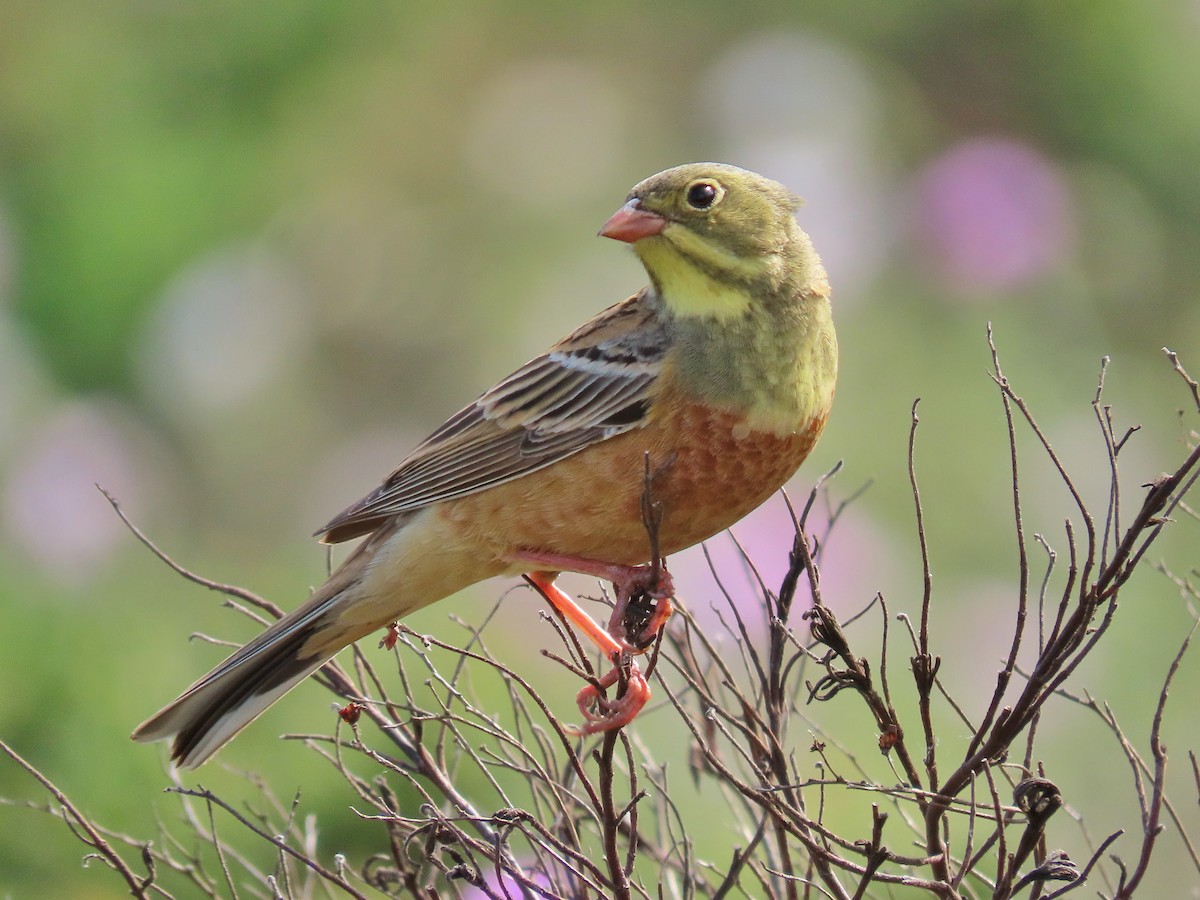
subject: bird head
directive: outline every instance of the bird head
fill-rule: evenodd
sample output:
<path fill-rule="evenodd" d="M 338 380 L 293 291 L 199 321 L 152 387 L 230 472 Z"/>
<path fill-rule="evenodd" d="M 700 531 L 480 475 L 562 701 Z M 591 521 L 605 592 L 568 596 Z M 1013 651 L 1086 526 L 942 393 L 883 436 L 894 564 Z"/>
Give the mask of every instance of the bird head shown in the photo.
<path fill-rule="evenodd" d="M 724 317 L 742 313 L 757 295 L 778 290 L 783 282 L 809 270 L 809 261 L 819 266 L 808 240 L 793 219 L 799 200 L 782 185 L 747 170 L 725 164 L 701 163 L 672 167 L 635 185 L 624 205 L 605 224 L 599 234 L 630 243 L 644 265 L 658 294 L 675 314 Z"/>

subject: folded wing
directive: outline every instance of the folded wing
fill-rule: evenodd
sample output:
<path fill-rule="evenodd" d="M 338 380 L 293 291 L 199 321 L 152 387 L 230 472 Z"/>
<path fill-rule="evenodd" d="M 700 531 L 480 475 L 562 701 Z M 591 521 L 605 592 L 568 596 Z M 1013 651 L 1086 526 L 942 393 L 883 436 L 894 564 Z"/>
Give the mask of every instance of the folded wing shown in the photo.
<path fill-rule="evenodd" d="M 506 378 L 449 419 L 410 454 L 379 488 L 340 514 L 318 532 L 324 543 L 335 543 L 369 533 L 397 514 L 476 492 L 527 475 L 598 442 L 643 426 L 654 401 L 669 336 L 646 291 L 610 308 Z"/>

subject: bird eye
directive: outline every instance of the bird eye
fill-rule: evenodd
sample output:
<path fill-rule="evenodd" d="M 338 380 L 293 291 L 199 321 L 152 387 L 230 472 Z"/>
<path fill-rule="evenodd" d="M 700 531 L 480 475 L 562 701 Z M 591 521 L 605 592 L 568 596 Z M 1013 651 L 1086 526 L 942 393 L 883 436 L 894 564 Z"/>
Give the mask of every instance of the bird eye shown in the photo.
<path fill-rule="evenodd" d="M 723 193 L 717 184 L 708 180 L 693 182 L 687 189 L 686 196 L 687 203 L 692 207 L 699 210 L 706 210 L 712 207 L 720 198 Z"/>

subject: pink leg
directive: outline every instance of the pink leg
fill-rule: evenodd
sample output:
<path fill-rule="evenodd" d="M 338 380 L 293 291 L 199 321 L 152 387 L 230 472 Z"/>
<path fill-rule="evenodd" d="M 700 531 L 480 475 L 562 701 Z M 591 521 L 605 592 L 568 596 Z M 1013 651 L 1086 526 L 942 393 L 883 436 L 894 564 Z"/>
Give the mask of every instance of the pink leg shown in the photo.
<path fill-rule="evenodd" d="M 651 696 L 651 689 L 635 663 L 631 660 L 625 691 L 614 700 L 609 700 L 602 694 L 603 690 L 617 683 L 621 674 L 619 667 L 615 667 L 599 680 L 599 689 L 591 684 L 585 685 L 577 695 L 577 703 L 586 723 L 575 730 L 582 736 L 617 729 L 631 722 L 642 709 Z M 592 711 L 594 706 L 600 713 Z"/>
<path fill-rule="evenodd" d="M 567 620 L 577 627 L 597 646 L 615 667 L 600 679 L 598 688 L 589 684 L 577 694 L 577 703 L 586 723 L 577 732 L 584 735 L 620 728 L 633 720 L 649 699 L 651 692 L 647 681 L 633 661 L 629 660 L 629 674 L 623 693 L 611 701 L 600 692 L 620 681 L 622 660 L 627 658 L 623 644 L 602 628 L 564 592 L 554 584 L 553 575 L 542 572 L 532 572 L 526 576 L 562 614 Z M 594 706 L 598 712 L 592 712 Z"/>
<path fill-rule="evenodd" d="M 619 565 L 584 558 L 534 552 L 524 552 L 517 555 L 518 562 L 534 564 L 545 571 L 566 571 L 589 575 L 612 582 L 617 593 L 607 632 L 616 638 L 621 648 L 630 653 L 642 653 L 651 645 L 673 610 L 669 600 L 674 594 L 673 580 L 665 567 Z M 637 616 L 640 621 L 630 616 L 629 603 L 633 597 L 647 597 L 657 602 L 650 613 Z M 594 624 L 580 608 L 576 607 L 580 616 L 587 617 L 589 623 Z M 590 636 L 590 629 L 572 617 Z M 602 650 L 605 644 L 593 637 Z"/>
<path fill-rule="evenodd" d="M 539 589 L 564 617 L 586 635 L 601 651 L 608 660 L 615 662 L 625 648 L 615 638 L 602 628 L 570 597 L 555 584 L 553 574 L 541 572 L 532 572 L 527 575 L 531 582 Z"/>

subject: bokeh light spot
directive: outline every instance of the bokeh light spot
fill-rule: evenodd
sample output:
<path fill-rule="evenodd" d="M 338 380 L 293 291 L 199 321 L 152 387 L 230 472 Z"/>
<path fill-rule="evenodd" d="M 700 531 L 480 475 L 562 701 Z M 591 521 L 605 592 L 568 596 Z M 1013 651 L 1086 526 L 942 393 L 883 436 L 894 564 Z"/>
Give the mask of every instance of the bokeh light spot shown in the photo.
<path fill-rule="evenodd" d="M 287 364 L 296 357 L 309 329 L 299 287 L 285 264 L 260 244 L 242 244 L 222 249 L 196 260 L 168 286 L 144 334 L 142 344 L 142 373 L 148 390 L 176 415 L 212 411 L 243 403 L 284 374 Z"/>
<path fill-rule="evenodd" d="M 880 92 L 871 73 L 852 50 L 814 33 L 795 32 L 786 34 L 755 34 L 735 44 L 717 59 L 698 87 L 697 104 L 717 111 L 706 118 L 716 123 L 719 152 L 723 160 L 758 171 L 783 183 L 801 195 L 807 203 L 797 217 L 819 249 L 842 307 L 863 295 L 883 265 L 891 240 L 889 191 L 880 164 L 879 120 Z"/>
<path fill-rule="evenodd" d="M 954 288 L 985 291 L 1011 288 L 1044 273 L 1060 263 L 1071 249 L 1073 236 L 1069 193 L 1059 169 L 1037 150 L 1007 137 L 974 138 L 954 146 L 930 163 L 918 181 L 917 214 L 924 238 L 941 274 Z"/>
<path fill-rule="evenodd" d="M 59 409 L 29 433 L 5 478 L 0 513 L 9 536 L 50 579 L 66 583 L 79 583 L 91 575 L 129 535 L 97 488 L 97 484 L 114 494 L 129 509 L 142 509 L 161 483 L 146 434 L 123 412 L 112 404 L 80 402 Z"/>

